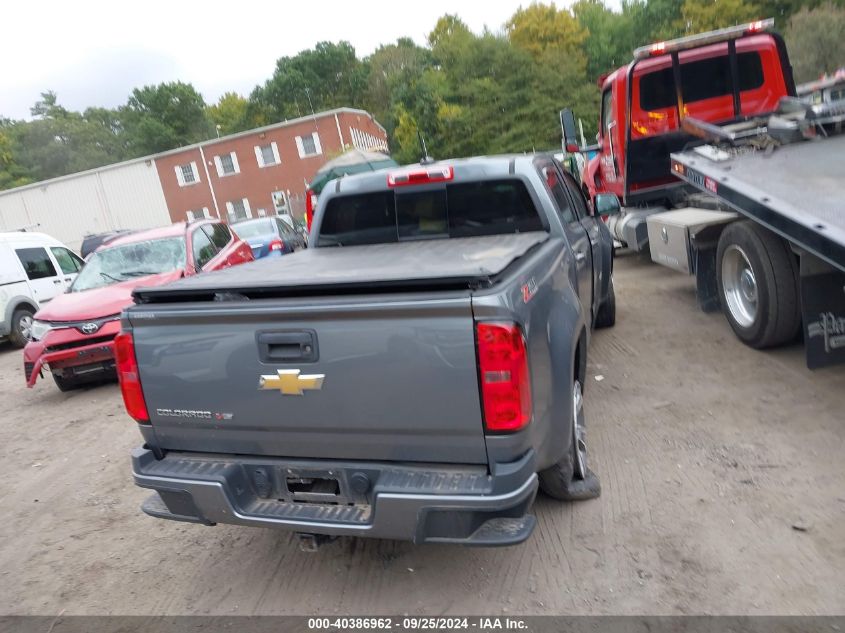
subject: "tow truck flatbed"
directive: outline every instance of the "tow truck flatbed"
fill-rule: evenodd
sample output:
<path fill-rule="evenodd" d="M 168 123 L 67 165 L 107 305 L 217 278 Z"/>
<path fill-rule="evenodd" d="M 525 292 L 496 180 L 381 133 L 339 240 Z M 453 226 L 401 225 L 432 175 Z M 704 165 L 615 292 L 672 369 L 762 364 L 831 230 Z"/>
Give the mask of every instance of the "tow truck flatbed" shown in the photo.
<path fill-rule="evenodd" d="M 845 272 L 845 134 L 779 146 L 770 151 L 764 149 L 727 151 L 706 146 L 671 154 L 673 174 L 701 190 L 713 195 L 738 212 L 759 223 L 836 268 Z"/>

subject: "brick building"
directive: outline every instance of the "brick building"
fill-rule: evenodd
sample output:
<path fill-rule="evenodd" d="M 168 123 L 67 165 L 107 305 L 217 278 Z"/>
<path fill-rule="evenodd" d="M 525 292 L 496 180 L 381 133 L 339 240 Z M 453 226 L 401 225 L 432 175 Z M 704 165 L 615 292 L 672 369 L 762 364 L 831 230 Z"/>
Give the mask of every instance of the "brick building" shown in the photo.
<path fill-rule="evenodd" d="M 286 212 L 298 217 L 303 213 L 305 188 L 320 166 L 332 157 L 351 147 L 387 151 L 386 131 L 366 111 L 341 108 L 204 142 L 156 157 L 156 167 L 170 214 L 173 221 L 203 217 L 217 217 L 231 221 Z"/>
<path fill-rule="evenodd" d="M 284 213 L 299 217 L 304 213 L 304 190 L 322 164 L 348 148 L 388 151 L 386 132 L 366 110 L 339 108 L 157 154 L 43 181 L 0 192 L 0 231 L 36 229 L 50 234 L 77 250 L 85 235 L 119 229 L 144 229 L 204 216 L 230 220 Z"/>

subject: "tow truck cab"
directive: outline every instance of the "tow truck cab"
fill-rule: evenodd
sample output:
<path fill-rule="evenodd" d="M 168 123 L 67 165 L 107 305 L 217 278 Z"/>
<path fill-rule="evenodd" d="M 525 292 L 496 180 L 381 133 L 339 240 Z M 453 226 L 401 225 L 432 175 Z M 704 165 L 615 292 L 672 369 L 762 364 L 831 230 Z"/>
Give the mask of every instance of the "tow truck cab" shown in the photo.
<path fill-rule="evenodd" d="M 784 41 L 778 34 L 768 32 L 774 21 L 769 19 L 646 46 L 635 50 L 633 61 L 599 80 L 602 89 L 597 154 L 588 164 L 584 178 L 591 200 L 598 193 L 615 193 L 626 207 L 673 203 L 683 197 L 685 185 L 670 173 L 670 153 L 681 150 L 694 138 L 682 129 L 681 122 L 686 116 L 713 123 L 722 123 L 774 111 L 782 97 L 797 94 Z"/>

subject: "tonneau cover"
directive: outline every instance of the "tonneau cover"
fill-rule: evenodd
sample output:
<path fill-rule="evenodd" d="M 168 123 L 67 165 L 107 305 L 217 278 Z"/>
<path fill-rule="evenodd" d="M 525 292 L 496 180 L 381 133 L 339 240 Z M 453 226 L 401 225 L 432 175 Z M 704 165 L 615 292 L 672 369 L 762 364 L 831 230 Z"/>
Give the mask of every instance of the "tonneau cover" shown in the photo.
<path fill-rule="evenodd" d="M 219 271 L 192 276 L 164 286 L 136 289 L 136 300 L 149 301 L 196 297 L 221 292 L 248 293 L 256 291 L 299 291 L 329 287 L 370 287 L 452 284 L 489 283 L 515 260 L 537 245 L 550 238 L 547 232 L 524 233 L 464 238 L 438 239 L 358 246 L 312 248 L 279 258 L 267 258 Z"/>

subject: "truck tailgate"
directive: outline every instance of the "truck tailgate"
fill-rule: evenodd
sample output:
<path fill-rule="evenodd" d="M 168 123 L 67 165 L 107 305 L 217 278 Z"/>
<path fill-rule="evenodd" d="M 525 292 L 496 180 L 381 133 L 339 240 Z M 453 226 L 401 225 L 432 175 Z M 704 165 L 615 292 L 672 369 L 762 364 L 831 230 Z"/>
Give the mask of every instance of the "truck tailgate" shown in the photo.
<path fill-rule="evenodd" d="M 145 399 L 158 443 L 162 448 L 217 453 L 319 458 L 435 462 L 483 463 L 487 461 L 479 396 L 470 292 L 463 291 L 428 299 L 407 296 L 346 297 L 141 305 L 128 310 Z"/>

